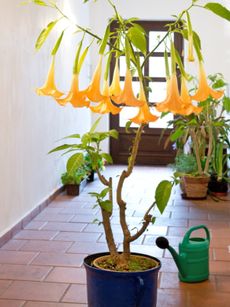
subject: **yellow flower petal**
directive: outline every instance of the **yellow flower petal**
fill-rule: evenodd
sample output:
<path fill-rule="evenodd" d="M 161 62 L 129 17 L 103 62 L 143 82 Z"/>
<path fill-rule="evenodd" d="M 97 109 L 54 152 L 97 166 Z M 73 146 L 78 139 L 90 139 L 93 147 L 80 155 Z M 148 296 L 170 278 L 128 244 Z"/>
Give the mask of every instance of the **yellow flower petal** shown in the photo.
<path fill-rule="evenodd" d="M 75 107 L 89 107 L 89 101 L 87 100 L 86 91 L 79 91 L 79 82 L 78 75 L 76 74 L 74 74 L 72 78 L 72 81 L 71 88 L 68 94 L 65 98 L 56 98 L 56 100 L 60 105 L 64 105 L 68 102 L 69 102 Z"/>
<path fill-rule="evenodd" d="M 101 93 L 100 89 L 100 85 L 102 66 L 102 55 L 100 55 L 99 61 L 96 68 L 91 82 L 89 86 L 86 91 L 86 94 L 89 99 L 90 100 L 94 102 L 98 102 L 102 100 L 103 99 L 103 95 Z"/>
<path fill-rule="evenodd" d="M 206 75 L 203 64 L 201 61 L 199 64 L 199 85 L 197 91 L 193 97 L 191 98 L 197 101 L 203 101 L 207 99 L 210 96 L 215 99 L 218 99 L 222 97 L 224 93 L 224 91 L 216 91 L 209 87 L 207 80 Z"/>
<path fill-rule="evenodd" d="M 124 104 L 128 106 L 140 106 L 144 104 L 144 101 L 141 101 L 137 99 L 134 95 L 132 87 L 132 77 L 131 73 L 129 69 L 127 69 L 126 72 L 124 88 L 122 92 L 119 97 L 112 96 L 112 100 L 113 100 L 118 104 Z"/>
<path fill-rule="evenodd" d="M 53 57 L 52 60 L 48 73 L 47 79 L 45 83 L 41 88 L 37 88 L 36 91 L 37 94 L 40 95 L 49 96 L 53 96 L 54 98 L 58 98 L 65 94 L 59 91 L 58 91 L 55 85 L 54 71 L 55 61 L 55 57 Z"/>
<path fill-rule="evenodd" d="M 121 95 L 122 91 L 121 87 L 120 86 L 120 76 L 119 72 L 118 59 L 116 59 L 116 62 L 114 70 L 112 82 L 109 88 L 109 93 L 111 97 L 112 95 L 116 97 Z"/>

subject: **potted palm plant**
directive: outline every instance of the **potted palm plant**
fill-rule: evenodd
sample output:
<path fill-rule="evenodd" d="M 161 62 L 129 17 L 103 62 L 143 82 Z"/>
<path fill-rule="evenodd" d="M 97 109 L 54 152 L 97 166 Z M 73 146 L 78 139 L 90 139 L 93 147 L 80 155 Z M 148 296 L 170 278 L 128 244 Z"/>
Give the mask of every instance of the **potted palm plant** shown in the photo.
<path fill-rule="evenodd" d="M 56 55 L 66 30 L 61 33 L 52 51 L 52 62 L 45 85 L 38 89 L 37 93 L 41 95 L 50 95 L 62 106 L 70 102 L 74 107 L 87 107 L 93 112 L 101 114 L 111 114 L 115 115 L 121 112 L 123 106 L 129 106 L 137 108 L 137 114 L 127 124 L 127 130 L 131 123 L 138 124 L 133 142 L 128 163 L 120 175 L 116 186 L 112 177 L 106 177 L 101 173 L 96 159 L 101 155 L 101 143 L 104 139 L 103 135 L 94 131 L 86 135 L 82 141 L 94 164 L 95 169 L 101 182 L 104 186 L 102 190 L 92 193 L 101 211 L 102 221 L 108 248 L 108 252 L 87 256 L 84 261 L 87 273 L 88 306 L 93 307 L 111 306 L 128 307 L 136 306 L 147 307 L 156 305 L 157 275 L 161 265 L 159 260 L 153 257 L 131 253 L 131 243 L 142 235 L 151 223 L 155 221 L 153 210 L 156 206 L 162 214 L 167 204 L 174 181 L 164 180 L 156 187 L 155 197 L 143 216 L 142 223 L 134 229 L 130 229 L 126 216 L 126 210 L 128 206 L 128 200 L 124 198 L 123 190 L 125 181 L 131 176 L 137 155 L 142 133 L 149 122 L 155 121 L 159 118 L 152 113 L 153 107 L 149 105 L 147 99 L 148 89 L 145 82 L 148 77 L 143 75 L 143 67 L 148 59 L 159 45 L 169 38 L 171 42 L 170 50 L 171 54 L 171 70 L 168 64 L 168 48 L 165 52 L 166 78 L 168 83 L 166 100 L 158 104 L 157 109 L 162 112 L 171 112 L 175 114 L 189 115 L 200 112 L 201 108 L 194 106 L 186 90 L 186 74 L 182 63 L 171 37 L 174 32 L 179 32 L 189 43 L 189 55 L 188 60 L 193 61 L 193 45 L 197 51 L 202 75 L 203 73 L 203 64 L 199 37 L 192 29 L 190 17 L 190 12 L 199 0 L 193 0 L 190 6 L 179 14 L 172 23 L 168 25 L 168 30 L 167 34 L 150 53 L 146 52 L 146 37 L 144 29 L 137 24 L 135 18 L 126 19 L 122 18 L 112 0 L 107 0 L 114 11 L 114 16 L 110 19 L 104 33 L 103 37 L 98 36 L 87 28 L 77 25 L 74 34 L 78 35 L 80 30 L 83 34 L 77 49 L 74 64 L 71 88 L 67 96 L 57 89 L 54 82 L 54 68 Z M 99 48 L 99 60 L 91 81 L 86 89 L 80 91 L 78 82 L 82 65 L 92 43 L 82 51 L 83 41 L 86 35 L 98 40 Z M 68 17 L 54 1 L 40 1 L 32 0 L 36 4 L 54 8 L 59 15 L 56 21 L 51 22 L 39 35 L 36 45 L 37 49 L 41 47 L 55 25 L 63 18 L 72 24 Z M 114 205 L 118 206 L 120 222 L 123 235 L 123 251 L 118 250 L 111 223 Z M 209 10 L 229 20 L 230 11 L 218 4 L 214 6 L 209 3 L 201 7 Z M 126 72 L 124 86 L 122 89 L 119 80 L 119 57 L 124 55 L 126 62 Z M 138 96 L 134 95 L 132 85 L 132 70 L 137 71 L 140 87 Z M 179 93 L 176 74 L 176 65 L 184 76 L 183 83 L 183 90 Z M 111 84 L 108 79 L 111 57 L 115 57 L 116 63 Z M 101 91 L 100 83 L 102 75 L 102 62 L 106 58 L 103 86 Z M 115 31 L 110 32 L 110 23 L 115 20 L 117 24 Z M 107 161 L 111 160 L 110 154 L 103 154 Z M 141 65 L 140 54 L 144 59 Z M 109 44 L 110 51 L 105 50 Z M 202 165 L 198 165 L 199 172 Z M 200 100 L 197 93 L 196 99 Z M 206 82 L 205 77 L 201 81 Z"/>

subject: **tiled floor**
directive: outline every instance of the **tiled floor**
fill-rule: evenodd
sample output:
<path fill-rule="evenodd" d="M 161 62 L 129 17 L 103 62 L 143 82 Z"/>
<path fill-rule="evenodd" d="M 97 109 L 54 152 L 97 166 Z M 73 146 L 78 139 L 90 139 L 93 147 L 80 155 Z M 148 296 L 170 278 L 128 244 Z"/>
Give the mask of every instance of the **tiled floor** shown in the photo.
<path fill-rule="evenodd" d="M 83 259 L 87 254 L 106 250 L 105 238 L 102 231 L 102 227 L 92 223 L 95 218 L 101 219 L 98 208 L 91 209 L 95 202 L 87 193 L 91 191 L 98 191 L 101 187 L 98 178 L 92 183 L 88 184 L 80 196 L 72 198 L 62 194 L 11 240 L 0 249 L 0 307 L 80 307 L 87 306 L 84 268 L 82 266 Z M 208 306 L 219 307 L 230 306 L 230 233 L 230 200 L 216 202 L 210 198 L 204 201 L 190 201 L 181 199 L 179 188 L 176 188 L 162 217 L 156 210 L 157 220 L 155 225 L 150 226 L 148 231 L 132 245 L 132 250 L 153 255 L 161 259 L 162 267 L 159 277 L 158 306 L 193 307 L 204 307 Z M 160 235 L 167 236 L 171 245 L 177 248 L 185 233 L 189 227 L 205 223 L 209 227 L 211 234 L 210 259 L 210 280 L 201 283 L 191 284 L 178 282 L 177 269 L 169 253 L 159 249 L 155 244 L 155 238 Z M 131 227 L 139 224 L 144 211 L 153 199 L 155 185 L 162 179 L 168 179 L 170 175 L 170 170 L 163 168 L 137 167 L 132 178 L 127 181 L 125 188 L 124 198 L 128 200 L 128 220 Z M 118 224 L 118 212 L 115 207 L 112 221 L 117 240 L 121 242 L 121 230 Z M 108 167 L 105 174 L 119 175 L 120 167 Z M 197 235 L 203 235 L 201 230 Z"/>

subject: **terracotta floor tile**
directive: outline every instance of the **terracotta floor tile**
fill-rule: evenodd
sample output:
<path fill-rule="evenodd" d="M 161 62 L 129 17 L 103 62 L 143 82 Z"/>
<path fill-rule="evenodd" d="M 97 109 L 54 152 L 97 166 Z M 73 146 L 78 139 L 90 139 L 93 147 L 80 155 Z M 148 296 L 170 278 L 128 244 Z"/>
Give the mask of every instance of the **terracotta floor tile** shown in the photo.
<path fill-rule="evenodd" d="M 36 216 L 34 220 L 37 221 L 51 221 L 62 222 L 66 222 L 70 221 L 73 217 L 73 214 L 59 214 L 45 213 L 41 212 L 40 214 Z"/>
<path fill-rule="evenodd" d="M 48 222 L 38 221 L 33 221 L 35 220 L 32 221 L 25 226 L 24 229 L 31 230 L 38 230 L 42 229 L 42 227 Z"/>
<path fill-rule="evenodd" d="M 170 226 L 187 227 L 188 225 L 188 220 L 183 218 L 179 219 L 169 218 L 157 218 L 155 223 L 153 224 L 157 226 L 159 225 L 160 226 Z"/>
<path fill-rule="evenodd" d="M 163 256 L 163 250 L 158 248 L 159 247 L 149 245 L 137 244 L 136 245 L 135 242 L 132 244 L 131 245 L 131 251 L 133 252 L 140 253 L 152 256 L 158 258 Z"/>
<path fill-rule="evenodd" d="M 64 302 L 82 303 L 87 303 L 87 293 L 86 286 L 84 285 L 71 285 L 71 287 L 70 287 L 65 295 L 62 300 Z"/>
<path fill-rule="evenodd" d="M 30 265 L 9 265 L 5 264 L 0 267 L 0 278 L 2 279 L 21 280 L 30 280 L 39 281 L 43 279 L 48 273 L 51 269 L 51 267 L 34 266 Z"/>
<path fill-rule="evenodd" d="M 34 240 L 30 240 L 22 246 L 20 250 L 23 251 L 35 251 L 40 252 L 65 252 L 72 244 L 72 242 L 54 241 L 42 240 L 38 240 L 32 241 Z"/>
<path fill-rule="evenodd" d="M 79 253 L 89 254 L 94 253 L 107 251 L 108 250 L 107 245 L 106 243 L 90 242 L 75 242 L 67 252 L 70 253 Z"/>
<path fill-rule="evenodd" d="M 13 239 L 9 241 L 3 246 L 2 246 L 1 250 L 9 250 L 13 251 L 13 250 L 15 251 L 20 249 L 27 241 L 25 240 L 15 240 Z"/>
<path fill-rule="evenodd" d="M 68 241 L 88 242 L 96 242 L 99 238 L 102 235 L 99 233 L 86 233 L 80 232 L 82 233 L 74 232 L 60 232 L 55 238 L 55 240 Z"/>
<path fill-rule="evenodd" d="M 41 253 L 33 260 L 32 264 L 35 265 L 64 266 L 68 266 L 66 267 L 73 266 L 80 267 L 82 264 L 83 258 L 87 255 L 81 254 L 72 254 L 54 253 Z"/>
<path fill-rule="evenodd" d="M 51 301 L 58 302 L 68 287 L 68 284 L 52 283 L 39 282 L 27 281 L 14 281 L 6 291 L 1 296 L 1 298 L 16 299 L 26 300 L 41 301 Z"/>
<path fill-rule="evenodd" d="M 6 280 L 0 280 L 0 295 L 5 292 L 7 288 L 11 285 L 12 281 Z"/>
<path fill-rule="evenodd" d="M 210 273 L 220 275 L 230 275 L 230 266 L 228 260 L 227 262 L 223 261 L 210 261 L 209 264 Z"/>
<path fill-rule="evenodd" d="M 30 263 L 33 258 L 38 254 L 34 252 L 12 251 L 2 250 L 0 250 L 0 251 L 0 263 L 7 264 L 26 264 Z"/>
<path fill-rule="evenodd" d="M 14 300 L 6 300 L 0 299 L 0 307 L 21 307 L 23 306 L 25 302 L 24 301 Z"/>
<path fill-rule="evenodd" d="M 202 290 L 200 291 L 192 292 L 188 293 L 188 306 L 195 307 L 208 307 L 212 306 L 219 307 L 229 307 L 230 298 L 230 294 L 224 293 L 223 293 L 203 292 Z"/>
<path fill-rule="evenodd" d="M 97 214 L 99 212 L 99 208 L 95 209 L 91 208 L 82 208 L 78 206 L 73 207 L 73 206 L 69 208 L 65 208 L 61 209 L 60 214 L 71 214 L 78 215 L 78 214 L 82 215 L 86 215 Z"/>
<path fill-rule="evenodd" d="M 93 223 L 93 221 L 97 218 L 100 222 L 102 219 L 100 215 L 95 216 L 97 215 L 92 215 L 93 214 L 89 215 L 78 215 L 74 216 L 71 220 L 71 222 L 84 223 Z"/>
<path fill-rule="evenodd" d="M 186 232 L 187 232 L 188 228 L 184 227 L 174 227 L 170 226 L 168 229 L 168 231 L 167 235 L 170 236 L 178 236 L 183 237 Z"/>
<path fill-rule="evenodd" d="M 86 284 L 86 273 L 84 268 L 75 268 L 59 267 L 55 267 L 49 274 L 46 278 L 45 280 L 51 282 L 73 283 L 82 284 Z"/>
<path fill-rule="evenodd" d="M 216 247 L 213 251 L 214 259 L 215 260 L 230 261 L 230 254 L 227 248 L 225 249 L 216 249 Z"/>
<path fill-rule="evenodd" d="M 193 307 L 191 306 L 193 305 L 189 306 L 187 303 L 187 294 L 181 291 L 175 291 L 177 290 L 171 291 L 163 289 L 159 289 L 158 291 L 157 298 L 157 307 Z M 203 307 L 202 305 L 199 307 Z"/>
<path fill-rule="evenodd" d="M 217 290 L 220 292 L 228 292 L 229 294 L 230 290 L 230 276 L 218 276 L 217 274 L 216 278 Z"/>
<path fill-rule="evenodd" d="M 114 233 L 114 237 L 116 238 L 116 243 L 122 243 L 123 241 L 123 234 L 121 233 Z M 136 244 L 142 244 L 142 243 L 144 239 L 144 235 L 143 235 L 136 240 L 135 241 Z M 102 234 L 98 241 L 98 242 L 105 243 L 106 241 L 105 236 L 106 235 Z"/>
<path fill-rule="evenodd" d="M 85 228 L 87 224 L 86 223 L 82 223 L 64 222 L 48 222 L 41 228 L 44 230 L 50 230 L 67 231 L 73 231 L 80 232 Z"/>
<path fill-rule="evenodd" d="M 13 238 L 18 239 L 28 239 L 39 240 L 50 240 L 56 236 L 58 232 L 59 231 L 52 231 L 34 230 L 22 230 Z"/>

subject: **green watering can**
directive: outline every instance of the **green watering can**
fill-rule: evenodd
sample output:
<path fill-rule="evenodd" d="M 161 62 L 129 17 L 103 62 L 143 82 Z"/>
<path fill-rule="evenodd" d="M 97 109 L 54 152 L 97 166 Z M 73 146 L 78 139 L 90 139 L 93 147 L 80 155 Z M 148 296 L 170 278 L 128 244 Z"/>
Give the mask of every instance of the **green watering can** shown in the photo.
<path fill-rule="evenodd" d="M 164 249 L 168 249 L 172 255 L 177 266 L 179 271 L 179 277 L 180 281 L 186 282 L 190 283 L 203 281 L 208 279 L 209 275 L 209 256 L 210 234 L 208 228 L 204 225 L 201 225 L 190 228 L 184 237 L 182 243 L 179 244 L 179 253 L 178 255 L 174 248 L 170 246 L 168 240 L 163 237 L 158 237 L 156 240 L 156 244 L 159 248 Z M 192 232 L 199 229 L 204 229 L 206 233 L 206 238 L 190 237 Z"/>

